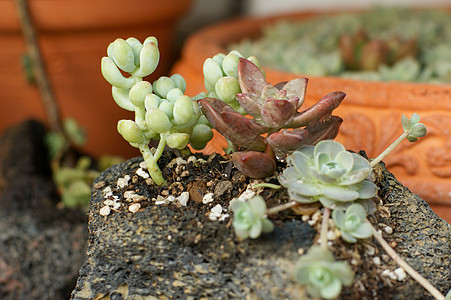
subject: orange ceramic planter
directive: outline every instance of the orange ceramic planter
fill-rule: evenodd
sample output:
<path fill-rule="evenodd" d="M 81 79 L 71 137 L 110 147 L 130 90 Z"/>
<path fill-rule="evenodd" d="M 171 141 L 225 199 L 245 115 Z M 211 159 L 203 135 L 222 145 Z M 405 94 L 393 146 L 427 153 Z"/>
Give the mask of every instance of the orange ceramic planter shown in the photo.
<path fill-rule="evenodd" d="M 139 155 L 139 151 L 131 147 L 116 131 L 117 120 L 135 117 L 117 106 L 111 96 L 111 87 L 103 78 L 100 71 L 100 58 L 105 55 L 108 44 L 118 37 L 125 38 L 132 36 L 142 41 L 149 35 L 158 37 L 161 54 L 160 64 L 150 81 L 167 74 L 173 62 L 173 32 L 177 21 L 188 9 L 192 1 L 186 0 L 168 0 L 164 1 L 90 0 L 67 1 L 55 0 L 29 0 L 30 12 L 35 22 L 42 54 L 54 93 L 63 117 L 74 117 L 88 132 L 88 141 L 84 149 L 88 153 L 96 156 L 109 153 L 130 157 Z M 45 113 L 37 88 L 26 82 L 21 63 L 22 56 L 25 52 L 25 44 L 13 0 L 0 0 L 0 131 L 10 125 L 31 117 L 45 120 Z"/>
<path fill-rule="evenodd" d="M 347 96 L 335 113 L 345 119 L 337 140 L 345 144 L 346 148 L 357 151 L 364 148 L 370 157 L 375 157 L 402 132 L 400 120 L 403 113 L 409 117 L 415 112 L 421 116 L 421 120 L 428 128 L 427 136 L 414 143 L 404 142 L 384 160 L 389 169 L 403 184 L 429 202 L 441 217 L 451 221 L 451 84 L 443 85 L 391 82 L 371 82 L 331 77 L 321 77 L 309 76 L 309 82 L 305 107 L 308 107 L 327 93 L 338 90 L 345 92 Z M 278 16 L 269 18 L 243 19 L 231 21 L 208 28 L 190 37 L 183 50 L 182 59 L 174 66 L 173 73 L 181 73 L 188 81 L 188 92 L 195 94 L 204 90 L 202 68 L 204 60 L 220 52 L 226 53 L 225 47 L 232 42 L 236 42 L 243 38 L 258 37 L 262 25 L 278 20 Z M 268 82 L 275 83 L 302 76 L 302 75 L 265 69 Z M 221 151 L 224 140 L 215 138 L 207 147 L 207 151 Z M 305 19 L 314 15 L 310 13 L 283 16 L 287 18 Z"/>

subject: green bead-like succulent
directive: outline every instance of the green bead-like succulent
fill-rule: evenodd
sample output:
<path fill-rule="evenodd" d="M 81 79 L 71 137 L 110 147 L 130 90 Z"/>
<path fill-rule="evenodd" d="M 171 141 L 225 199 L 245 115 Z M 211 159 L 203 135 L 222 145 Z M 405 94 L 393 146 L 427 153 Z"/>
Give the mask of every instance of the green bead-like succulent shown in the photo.
<path fill-rule="evenodd" d="M 262 232 L 265 233 L 271 232 L 274 228 L 273 223 L 267 219 L 266 212 L 267 208 L 264 199 L 260 196 L 255 196 L 245 202 L 235 199 L 231 201 L 231 206 L 234 216 L 233 226 L 236 234 L 239 238 L 245 239 L 249 237 L 255 239 L 259 237 Z"/>
<path fill-rule="evenodd" d="M 367 221 L 366 216 L 366 210 L 362 205 L 358 204 L 352 204 L 344 211 L 341 209 L 337 209 L 333 210 L 332 215 L 333 220 L 335 225 L 340 231 L 342 238 L 349 243 L 353 243 L 357 242 L 357 239 L 364 239 L 369 238 L 372 234 L 372 228 L 371 224 Z"/>
<path fill-rule="evenodd" d="M 406 138 L 411 142 L 413 142 L 417 141 L 419 137 L 422 137 L 426 135 L 427 131 L 426 126 L 423 124 L 418 122 L 420 121 L 420 116 L 416 113 L 414 113 L 411 118 L 410 120 L 404 115 L 402 115 L 401 121 L 404 132 L 408 134 Z"/>
<path fill-rule="evenodd" d="M 196 101 L 185 95 L 186 83 L 183 77 L 178 74 L 168 77 L 162 76 L 152 84 L 142 79 L 151 74 L 155 69 L 159 60 L 158 41 L 153 37 L 148 37 L 142 45 L 136 38 L 122 39 L 117 39 L 109 45 L 107 51 L 108 57 L 103 57 L 101 67 L 103 76 L 112 86 L 112 95 L 117 104 L 122 108 L 135 112 L 135 120 L 122 120 L 118 122 L 117 128 L 119 132 L 132 146 L 140 149 L 152 178 L 159 185 L 166 183 L 157 164 L 157 162 L 166 145 L 171 148 L 184 149 L 190 141 L 192 132 L 196 132 L 192 143 L 196 149 L 202 149 L 213 136 L 211 129 L 205 122 L 205 118 L 201 119 L 202 113 Z M 152 139 L 159 140 L 158 148 L 154 152 L 150 150 L 148 145 Z M 124 76 L 123 73 L 130 73 L 129 77 Z M 198 128 L 194 130 L 197 125 L 203 125 Z"/>
<path fill-rule="evenodd" d="M 324 140 L 319 142 L 316 146 L 305 146 L 297 150 L 286 159 L 289 165 L 283 172 L 279 178 L 280 183 L 287 188 L 291 198 L 296 201 L 302 203 L 310 203 L 320 201 L 325 207 L 334 208 L 338 206 L 347 206 L 360 199 L 369 199 L 375 196 L 377 189 L 376 185 L 365 179 L 370 175 L 372 168 L 366 159 L 357 154 L 346 151 L 343 145 L 333 140 Z"/>
<path fill-rule="evenodd" d="M 337 261 L 334 258 L 332 253 L 326 248 L 317 246 L 314 246 L 309 249 L 308 253 L 301 257 L 295 265 L 294 280 L 298 283 L 305 285 L 307 293 L 314 297 L 321 297 L 325 299 L 332 299 L 337 297 L 340 293 L 343 285 L 348 286 L 351 284 L 354 278 L 354 273 L 347 262 Z"/>

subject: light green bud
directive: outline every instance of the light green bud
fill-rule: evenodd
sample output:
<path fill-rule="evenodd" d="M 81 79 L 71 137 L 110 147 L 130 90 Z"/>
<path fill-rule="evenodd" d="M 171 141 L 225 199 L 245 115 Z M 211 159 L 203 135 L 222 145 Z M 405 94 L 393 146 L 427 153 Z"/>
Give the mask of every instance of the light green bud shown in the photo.
<path fill-rule="evenodd" d="M 108 46 L 107 52 L 109 57 L 113 59 L 114 63 L 122 70 L 129 73 L 133 72 L 136 68 L 133 48 L 124 40 L 119 38 L 112 43 Z"/>
<path fill-rule="evenodd" d="M 135 111 L 135 107 L 131 102 L 129 98 L 129 89 L 123 89 L 112 86 L 112 94 L 113 98 L 118 106 L 126 110 L 131 111 Z"/>
<path fill-rule="evenodd" d="M 251 62 L 261 70 L 261 65 L 257 58 L 255 56 L 251 56 L 246 59 L 249 60 Z"/>
<path fill-rule="evenodd" d="M 193 131 L 191 135 L 191 140 L 190 144 L 194 149 L 199 150 L 205 147 L 208 142 L 213 138 L 213 132 L 209 126 L 202 124 L 197 124 L 193 127 Z"/>
<path fill-rule="evenodd" d="M 215 86 L 215 90 L 217 95 L 219 99 L 227 103 L 231 103 L 235 101 L 236 99 L 236 94 L 241 92 L 241 91 L 238 79 L 233 77 L 221 77 L 217 82 Z"/>
<path fill-rule="evenodd" d="M 131 47 L 133 49 L 134 55 L 134 64 L 137 66 L 139 66 L 140 61 L 139 60 L 141 50 L 143 46 L 139 40 L 133 37 L 131 37 L 126 40 L 126 41 Z"/>
<path fill-rule="evenodd" d="M 145 39 L 143 44 L 146 44 L 152 42 L 158 47 L 158 42 L 157 38 L 153 36 L 150 36 Z"/>
<path fill-rule="evenodd" d="M 198 120 L 197 123 L 198 124 L 202 124 L 210 126 L 210 124 L 207 118 L 203 115 L 201 115 Z"/>
<path fill-rule="evenodd" d="M 170 77 L 175 83 L 177 88 L 179 88 L 182 92 L 183 94 L 186 90 L 186 82 L 182 75 L 178 74 L 174 74 Z"/>
<path fill-rule="evenodd" d="M 143 133 L 135 122 L 131 120 L 120 120 L 117 125 L 117 129 L 119 133 L 123 136 L 124 139 L 130 143 L 139 144 L 145 141 L 145 139 Z"/>
<path fill-rule="evenodd" d="M 112 85 L 119 88 L 125 89 L 129 89 L 134 85 L 135 81 L 132 77 L 126 78 L 122 75 L 117 66 L 111 58 L 107 57 L 103 57 L 101 61 L 101 70 L 102 74 L 107 81 Z"/>
<path fill-rule="evenodd" d="M 180 149 L 184 149 L 187 145 L 189 141 L 190 137 L 190 135 L 186 133 L 173 133 L 166 138 L 167 145 L 171 148 Z"/>
<path fill-rule="evenodd" d="M 238 75 L 237 72 L 239 61 L 240 56 L 235 53 L 233 51 L 226 55 L 223 61 L 222 66 L 224 73 L 228 76 L 237 78 Z"/>
<path fill-rule="evenodd" d="M 164 76 L 163 76 L 156 80 L 153 84 L 154 92 L 159 96 L 162 98 L 166 98 L 168 93 L 171 89 L 176 88 L 176 84 L 175 83 L 171 78 Z"/>
<path fill-rule="evenodd" d="M 220 53 L 212 57 L 213 60 L 217 62 L 221 67 L 223 62 L 225 56 L 225 54 L 221 53 Z"/>
<path fill-rule="evenodd" d="M 183 95 L 177 99 L 174 105 L 173 112 L 174 123 L 178 125 L 180 125 L 188 123 L 193 117 L 194 110 L 192 101 L 193 102 L 189 96 Z"/>
<path fill-rule="evenodd" d="M 147 111 L 145 116 L 146 122 L 149 128 L 153 131 L 157 133 L 162 133 L 168 131 L 172 126 L 172 124 L 169 119 L 166 113 L 163 110 L 154 108 Z"/>
<path fill-rule="evenodd" d="M 207 58 L 204 63 L 203 68 L 203 72 L 205 80 L 208 84 L 209 86 L 214 87 L 214 86 L 219 79 L 220 78 L 224 76 L 223 72 L 220 65 L 217 62 L 210 58 Z M 208 88 L 206 85 L 207 90 L 208 92 Z"/>
<path fill-rule="evenodd" d="M 154 94 L 148 94 L 145 99 L 144 103 L 146 110 L 150 109 L 151 108 L 158 108 L 160 104 L 161 100 L 162 99 L 158 96 Z"/>
<path fill-rule="evenodd" d="M 139 68 L 132 75 L 139 77 L 144 77 L 149 75 L 154 72 L 159 62 L 160 56 L 159 50 L 157 44 L 151 38 L 150 40 L 146 39 L 141 50 L 139 59 L 140 61 Z"/>
<path fill-rule="evenodd" d="M 167 94 L 166 98 L 169 102 L 173 103 L 181 96 L 183 96 L 183 92 L 178 88 L 172 88 Z"/>
<path fill-rule="evenodd" d="M 162 99 L 158 108 L 163 111 L 165 112 L 169 119 L 172 119 L 173 117 L 173 113 L 174 103 L 172 103 L 164 99 Z"/>
<path fill-rule="evenodd" d="M 144 107 L 145 101 L 146 96 L 152 93 L 152 85 L 147 81 L 142 81 L 137 83 L 130 89 L 129 96 L 131 103 L 137 107 Z"/>

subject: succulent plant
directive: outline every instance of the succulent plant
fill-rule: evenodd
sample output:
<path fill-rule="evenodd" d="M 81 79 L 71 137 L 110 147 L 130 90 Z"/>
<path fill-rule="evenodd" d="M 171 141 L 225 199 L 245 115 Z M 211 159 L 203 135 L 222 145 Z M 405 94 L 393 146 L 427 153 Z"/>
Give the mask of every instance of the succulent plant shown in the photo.
<path fill-rule="evenodd" d="M 345 33 L 339 37 L 339 46 L 343 61 L 347 70 L 376 70 L 382 65 L 392 66 L 397 62 L 408 57 L 412 58 L 417 56 L 417 43 L 416 39 L 412 38 L 405 40 L 396 35 L 385 39 L 379 38 L 371 39 L 368 34 L 364 29 L 361 29 L 352 34 Z"/>
<path fill-rule="evenodd" d="M 148 37 L 142 45 L 136 38 L 122 39 L 117 39 L 107 47 L 108 57 L 103 57 L 101 67 L 103 76 L 112 86 L 113 98 L 120 107 L 135 112 L 135 120 L 119 120 L 117 127 L 118 132 L 133 146 L 139 148 L 148 167 L 149 173 L 156 184 L 161 185 L 165 182 L 157 163 L 166 145 L 171 148 L 182 149 L 190 143 L 193 148 L 202 149 L 213 136 L 212 132 L 196 101 L 185 95 L 186 83 L 181 75 L 175 74 L 170 77 L 161 77 L 152 84 L 141 79 L 152 73 L 158 65 L 159 57 L 158 43 L 155 37 Z M 152 152 L 149 148 L 150 140 L 159 140 L 158 148 Z M 121 72 L 130 74 L 130 77 L 124 77 Z"/>
<path fill-rule="evenodd" d="M 347 262 L 337 261 L 334 258 L 332 253 L 326 248 L 317 246 L 314 246 L 309 249 L 308 253 L 302 256 L 295 265 L 294 279 L 296 282 L 306 286 L 306 290 L 312 297 L 321 297 L 325 299 L 332 299 L 337 297 L 340 293 L 343 285 L 348 286 L 351 284 L 354 278 L 354 273 Z"/>
<path fill-rule="evenodd" d="M 302 203 L 310 203 L 320 201 L 325 207 L 334 208 L 338 206 L 347 206 L 358 200 L 372 198 L 376 193 L 377 189 L 376 185 L 366 179 L 370 174 L 372 169 L 368 161 L 360 155 L 346 151 L 343 145 L 333 140 L 324 140 L 319 142 L 316 146 L 303 146 L 287 158 L 289 165 L 279 177 L 280 183 L 287 188 L 290 196 L 293 200 Z"/>
<path fill-rule="evenodd" d="M 427 130 L 424 124 L 420 123 L 419 124 L 420 119 L 419 115 L 416 113 L 414 113 L 411 118 L 412 119 L 408 119 L 405 115 L 402 115 L 401 121 L 404 132 L 407 133 L 406 139 L 407 138 L 410 142 L 414 142 L 417 141 L 419 137 L 423 137 L 427 134 Z"/>
<path fill-rule="evenodd" d="M 239 238 L 244 239 L 249 237 L 253 239 L 258 238 L 262 232 L 265 233 L 271 232 L 274 228 L 273 223 L 267 218 L 266 213 L 267 210 L 265 200 L 260 196 L 255 196 L 245 201 L 235 199 L 231 201 L 231 208 L 234 214 L 234 220 L 232 224 L 236 234 Z"/>
<path fill-rule="evenodd" d="M 314 144 L 323 139 L 335 138 L 343 119 L 336 116 L 331 116 L 332 111 L 339 106 L 346 95 L 342 92 L 334 92 L 325 96 L 311 107 L 303 111 L 298 111 L 304 101 L 307 83 L 307 78 L 299 78 L 273 85 L 267 83 L 261 70 L 249 60 L 240 57 L 237 69 L 238 84 L 242 93 L 234 94 L 239 104 L 238 111 L 224 101 L 211 97 L 198 100 L 204 114 L 212 126 L 232 143 L 238 151 L 232 154 L 232 158 L 237 168 L 250 177 L 261 178 L 271 175 L 275 170 L 275 157 L 283 159 L 290 153 L 303 145 Z M 249 116 L 242 115 L 239 110 L 244 110 Z M 231 94 L 235 93 L 235 88 Z"/>
<path fill-rule="evenodd" d="M 341 209 L 334 209 L 332 213 L 332 217 L 335 225 L 340 231 L 342 238 L 349 243 L 353 243 L 357 242 L 357 239 L 364 239 L 369 238 L 372 234 L 372 225 L 367 221 L 366 217 L 367 213 L 365 209 L 362 205 L 358 204 L 352 204 L 344 211 Z"/>

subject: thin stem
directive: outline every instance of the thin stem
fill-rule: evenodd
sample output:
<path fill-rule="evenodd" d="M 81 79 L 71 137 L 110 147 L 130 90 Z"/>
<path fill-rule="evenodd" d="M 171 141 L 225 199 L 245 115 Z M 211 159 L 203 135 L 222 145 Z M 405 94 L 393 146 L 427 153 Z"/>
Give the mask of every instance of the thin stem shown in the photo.
<path fill-rule="evenodd" d="M 445 299 L 444 295 L 438 290 L 425 278 L 421 275 L 402 259 L 389 245 L 383 238 L 380 232 L 378 231 L 372 226 L 373 235 L 380 244 L 391 258 L 406 272 L 414 279 L 426 289 L 431 295 L 437 299 L 441 300 Z"/>
<path fill-rule="evenodd" d="M 327 236 L 328 228 L 328 223 L 331 212 L 330 208 L 324 207 L 323 217 L 322 220 L 320 236 L 321 242 L 320 246 L 324 248 L 327 248 L 327 242 L 328 240 Z"/>
<path fill-rule="evenodd" d="M 157 185 L 164 185 L 166 182 L 162 175 L 160 168 L 158 166 L 157 161 L 147 145 L 140 145 L 139 148 L 145 161 L 150 175 L 154 181 Z"/>
<path fill-rule="evenodd" d="M 253 184 L 253 188 L 257 189 L 260 188 L 266 188 L 264 187 L 275 189 L 279 189 L 282 187 L 279 185 L 268 183 L 259 183 L 254 185 Z"/>
<path fill-rule="evenodd" d="M 290 208 L 295 206 L 299 204 L 299 203 L 295 201 L 292 201 L 290 202 L 267 209 L 266 214 L 269 215 L 275 214 L 279 212 Z"/>
<path fill-rule="evenodd" d="M 37 40 L 37 35 L 32 22 L 28 6 L 27 0 L 15 0 L 16 5 L 20 21 L 28 52 L 32 61 L 33 71 L 39 88 L 43 103 L 47 112 L 50 128 L 57 133 L 63 133 L 61 125 L 59 110 L 58 106 L 56 103 L 55 99 L 45 68 Z"/>
<path fill-rule="evenodd" d="M 165 134 L 160 134 L 160 140 L 158 144 L 158 146 L 154 154 L 154 157 L 155 161 L 159 161 L 158 160 L 161 156 L 165 148 L 166 144 L 166 139 L 164 135 Z"/>
<path fill-rule="evenodd" d="M 378 156 L 370 162 L 370 166 L 373 168 L 375 166 L 396 147 L 407 137 L 409 133 L 407 132 L 405 132 L 402 134 Z"/>

